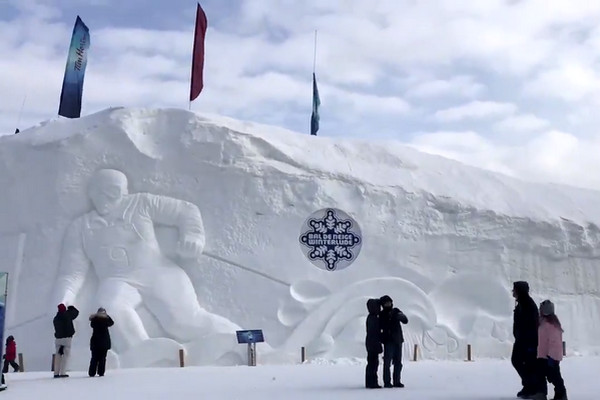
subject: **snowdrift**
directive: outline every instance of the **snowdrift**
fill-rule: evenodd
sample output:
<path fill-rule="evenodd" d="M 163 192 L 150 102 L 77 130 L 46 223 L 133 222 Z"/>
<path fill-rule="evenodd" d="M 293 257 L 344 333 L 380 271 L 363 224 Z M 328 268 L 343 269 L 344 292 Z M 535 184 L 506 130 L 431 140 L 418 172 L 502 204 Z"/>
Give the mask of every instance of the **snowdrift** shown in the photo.
<path fill-rule="evenodd" d="M 130 194 L 174 199 L 198 209 L 204 227 L 201 257 L 183 262 L 177 255 L 177 229 L 168 221 L 154 221 L 160 262 L 185 272 L 193 286 L 199 306 L 231 328 L 264 329 L 267 344 L 259 345 L 259 363 L 297 361 L 300 347 L 306 345 L 309 358 L 363 357 L 365 299 L 388 294 L 407 315 L 405 355 L 417 343 L 424 358 L 463 359 L 469 343 L 478 357 L 506 357 L 510 351 L 513 301 L 510 294 L 512 280 L 529 280 L 535 301 L 551 297 L 563 322 L 569 353 L 596 354 L 600 351 L 596 338 L 600 335 L 599 292 L 600 193 L 569 187 L 528 183 L 416 151 L 397 142 L 370 142 L 311 137 L 280 129 L 174 109 L 110 109 L 76 120 L 53 120 L 0 140 L 0 247 L 3 269 L 10 272 L 7 333 L 14 335 L 29 369 L 49 370 L 53 344 L 52 317 L 56 310 L 55 290 L 67 247 L 74 245 L 67 228 L 94 209 L 88 193 L 88 184 L 98 169 L 114 169 L 126 175 Z M 195 335 L 195 330 L 180 327 L 187 317 L 151 299 L 153 291 L 139 301 L 135 309 L 149 340 L 125 352 L 111 351 L 108 367 L 178 366 L 177 349 L 184 348 L 188 365 L 245 363 L 245 349 L 222 329 Z M 362 251 L 354 263 L 341 271 L 324 271 L 311 264 L 303 255 L 298 240 L 304 220 L 316 210 L 331 207 L 341 209 L 356 219 L 362 231 Z M 99 296 L 101 280 L 91 267 L 74 302 L 83 312 L 76 322 L 72 368 L 85 368 L 90 331 L 86 317 L 99 306 L 100 297 L 116 308 L 122 303 Z M 195 302 L 176 280 L 158 274 L 162 290 Z M 165 321 L 164 315 L 180 325 L 177 335 Z"/>

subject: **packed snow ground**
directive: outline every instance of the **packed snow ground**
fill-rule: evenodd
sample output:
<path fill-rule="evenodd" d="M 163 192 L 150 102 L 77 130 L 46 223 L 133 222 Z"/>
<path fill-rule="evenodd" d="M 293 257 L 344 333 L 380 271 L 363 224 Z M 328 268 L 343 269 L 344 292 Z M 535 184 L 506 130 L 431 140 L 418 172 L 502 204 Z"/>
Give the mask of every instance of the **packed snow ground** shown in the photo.
<path fill-rule="evenodd" d="M 7 374 L 8 390 L 2 393 L 1 398 L 18 400 L 31 399 L 59 400 L 70 399 L 103 400 L 109 399 L 146 400 L 158 399 L 255 400 L 275 399 L 298 400 L 363 399 L 450 400 L 504 400 L 513 399 L 520 388 L 518 378 L 508 360 L 477 360 L 473 362 L 447 361 L 422 361 L 405 363 L 403 378 L 406 388 L 368 390 L 363 388 L 364 366 L 352 362 L 281 366 L 235 367 L 201 367 L 109 370 L 104 378 L 90 378 L 83 372 L 72 372 L 70 378 L 54 380 L 49 372 Z M 600 357 L 565 358 L 562 368 L 570 399 L 577 400 L 598 400 L 600 391 L 600 382 L 597 378 L 597 373 L 600 369 Z"/>

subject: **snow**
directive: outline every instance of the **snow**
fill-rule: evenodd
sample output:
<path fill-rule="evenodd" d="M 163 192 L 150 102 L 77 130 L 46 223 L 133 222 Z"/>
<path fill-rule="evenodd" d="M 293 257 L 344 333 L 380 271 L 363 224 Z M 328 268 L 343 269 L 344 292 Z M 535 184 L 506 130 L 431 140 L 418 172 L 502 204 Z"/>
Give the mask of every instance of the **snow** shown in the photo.
<path fill-rule="evenodd" d="M 10 275 L 6 334 L 13 334 L 29 370 L 48 370 L 53 349 L 52 318 L 60 297 L 73 302 L 83 311 L 76 324 L 71 367 L 83 371 L 88 360 L 90 331 L 86 316 L 102 304 L 116 317 L 115 346 L 108 359 L 109 368 L 178 366 L 178 349 L 184 349 L 187 365 L 233 365 L 245 363 L 245 348 L 235 343 L 233 329 L 262 329 L 265 333 L 262 362 L 266 364 L 296 363 L 303 345 L 311 359 L 364 358 L 365 299 L 389 294 L 410 319 L 405 329 L 406 350 L 418 344 L 422 358 L 463 360 L 469 343 L 477 357 L 509 357 L 512 343 L 512 281 L 528 279 L 536 302 L 551 298 L 563 323 L 568 355 L 599 355 L 600 271 L 598 267 L 600 235 L 600 192 L 563 186 L 525 182 L 423 153 L 396 142 L 371 142 L 312 137 L 277 128 L 174 109 L 137 109 L 113 108 L 77 120 L 53 119 L 15 135 L 0 137 L 0 186 L 6 189 L 0 199 L 0 254 Z M 302 253 L 298 240 L 305 218 L 327 206 L 343 210 L 358 222 L 363 236 L 361 252 L 354 263 L 341 271 L 324 271 L 311 264 Z M 67 230 L 95 212 L 90 197 L 89 182 L 99 169 L 119 170 L 127 176 L 135 229 L 81 244 Z M 110 266 L 141 268 L 157 287 L 131 280 L 137 291 L 100 290 Z M 73 298 L 60 296 L 73 281 L 60 279 L 72 255 L 77 253 L 78 267 L 89 263 L 82 287 Z M 179 242 L 182 226 L 199 212 L 204 232 L 182 248 Z M 172 210 L 178 218 L 157 219 L 140 231 L 140 224 L 158 210 Z M 194 329 L 199 313 L 225 328 Z M 169 303 L 169 295 L 192 311 L 180 312 Z M 110 259 L 99 260 L 101 247 L 111 248 Z M 124 312 L 135 313 L 135 321 L 121 316 Z M 148 253 L 132 247 L 136 244 L 145 245 Z"/>
<path fill-rule="evenodd" d="M 61 400 L 67 398 L 102 400 L 109 398 L 134 400 L 171 399 L 240 399 L 249 400 L 280 399 L 299 400 L 307 398 L 328 400 L 333 398 L 354 399 L 380 399 L 401 398 L 407 400 L 482 400 L 504 400 L 513 399 L 520 388 L 520 382 L 509 361 L 497 360 L 477 360 L 471 363 L 465 362 L 422 361 L 405 363 L 403 374 L 404 388 L 364 390 L 364 366 L 348 361 L 302 365 L 242 367 L 191 367 L 187 368 L 109 370 L 104 377 L 89 378 L 82 372 L 71 373 L 71 377 L 58 380 L 52 378 L 49 373 L 37 373 L 7 374 L 8 389 L 2 393 L 2 398 L 7 400 L 43 398 L 49 400 Z M 581 400 L 596 400 L 600 384 L 596 376 L 600 366 L 600 358 L 569 358 L 560 363 L 570 399 Z M 549 384 L 549 394 L 553 395 L 553 387 Z"/>

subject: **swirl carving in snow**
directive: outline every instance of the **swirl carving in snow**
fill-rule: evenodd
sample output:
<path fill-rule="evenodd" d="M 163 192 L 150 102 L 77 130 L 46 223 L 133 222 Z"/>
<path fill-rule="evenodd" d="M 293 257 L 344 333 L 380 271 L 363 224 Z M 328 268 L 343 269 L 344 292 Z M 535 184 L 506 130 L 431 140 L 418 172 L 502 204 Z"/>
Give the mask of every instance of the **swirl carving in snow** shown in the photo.
<path fill-rule="evenodd" d="M 367 299 L 387 294 L 394 298 L 394 304 L 405 312 L 409 319 L 409 324 L 404 326 L 406 344 L 405 357 L 409 356 L 414 344 L 419 344 L 421 355 L 427 358 L 455 358 L 464 357 L 467 343 L 474 344 L 475 348 L 486 348 L 503 353 L 509 339 L 506 332 L 507 319 L 510 315 L 510 302 L 508 294 L 501 284 L 481 275 L 465 274 L 448 279 L 428 293 L 411 282 L 401 278 L 386 277 L 363 280 L 333 292 L 320 283 L 308 280 L 296 282 L 290 289 L 290 299 L 279 308 L 278 316 L 282 324 L 294 329 L 284 345 L 289 351 L 305 345 L 310 356 L 329 357 L 347 356 L 364 357 L 364 322 L 366 315 L 365 303 Z M 481 302 L 482 291 L 490 294 L 490 302 Z"/>

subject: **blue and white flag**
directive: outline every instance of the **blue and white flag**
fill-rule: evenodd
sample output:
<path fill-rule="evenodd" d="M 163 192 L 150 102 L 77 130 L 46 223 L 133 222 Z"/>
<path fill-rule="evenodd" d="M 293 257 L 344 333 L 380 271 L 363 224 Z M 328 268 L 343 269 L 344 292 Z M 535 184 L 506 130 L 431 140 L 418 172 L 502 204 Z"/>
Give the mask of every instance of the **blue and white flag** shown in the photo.
<path fill-rule="evenodd" d="M 311 126 L 311 134 L 316 136 L 319 129 L 319 123 L 320 119 L 319 112 L 319 107 L 321 103 L 320 100 L 315 73 L 313 73 L 313 90 L 312 103 Z"/>
<path fill-rule="evenodd" d="M 82 97 L 84 77 L 87 63 L 87 54 L 90 44 L 90 36 L 88 27 L 82 21 L 78 15 L 74 27 L 65 70 L 60 100 L 59 111 L 59 115 L 70 118 L 79 118 L 81 113 Z"/>

